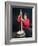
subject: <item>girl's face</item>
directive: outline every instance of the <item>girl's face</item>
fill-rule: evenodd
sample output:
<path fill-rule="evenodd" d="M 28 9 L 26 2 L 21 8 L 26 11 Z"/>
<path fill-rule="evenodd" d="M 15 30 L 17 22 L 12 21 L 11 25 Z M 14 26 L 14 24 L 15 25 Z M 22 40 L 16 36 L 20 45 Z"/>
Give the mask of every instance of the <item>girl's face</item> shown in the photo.
<path fill-rule="evenodd" d="M 27 19 L 27 15 L 25 13 L 24 18 L 25 19 Z"/>

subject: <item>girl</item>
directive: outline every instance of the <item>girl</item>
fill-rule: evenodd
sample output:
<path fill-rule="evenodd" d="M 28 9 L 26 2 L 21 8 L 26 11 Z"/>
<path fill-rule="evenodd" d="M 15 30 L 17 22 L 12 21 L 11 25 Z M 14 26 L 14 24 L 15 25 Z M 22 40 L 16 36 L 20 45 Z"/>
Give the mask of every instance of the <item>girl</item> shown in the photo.
<path fill-rule="evenodd" d="M 28 17 L 27 18 L 27 13 L 24 14 L 24 19 L 22 18 L 21 20 L 21 15 L 18 16 L 17 21 L 20 25 L 22 20 L 22 27 L 26 34 L 26 37 L 28 37 L 32 35 L 32 30 L 31 33 L 29 27 L 30 29 L 30 21 Z"/>

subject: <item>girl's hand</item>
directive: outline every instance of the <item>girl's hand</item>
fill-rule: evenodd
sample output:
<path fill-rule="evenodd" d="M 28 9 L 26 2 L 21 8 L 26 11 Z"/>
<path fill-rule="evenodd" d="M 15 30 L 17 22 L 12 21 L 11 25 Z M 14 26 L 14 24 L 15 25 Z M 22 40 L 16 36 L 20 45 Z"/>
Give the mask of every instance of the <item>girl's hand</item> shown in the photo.
<path fill-rule="evenodd" d="M 21 17 L 21 21 L 24 21 L 23 17 L 22 19 Z"/>

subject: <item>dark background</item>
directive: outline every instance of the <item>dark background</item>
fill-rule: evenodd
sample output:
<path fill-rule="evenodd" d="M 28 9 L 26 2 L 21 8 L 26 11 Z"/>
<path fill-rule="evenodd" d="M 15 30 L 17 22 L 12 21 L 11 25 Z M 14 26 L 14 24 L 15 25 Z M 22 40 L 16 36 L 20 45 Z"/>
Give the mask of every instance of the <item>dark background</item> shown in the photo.
<path fill-rule="evenodd" d="M 20 9 L 22 9 L 23 14 L 26 12 L 28 16 L 28 17 L 30 20 L 31 25 L 32 23 L 32 8 L 28 7 L 25 8 L 12 8 L 12 25 L 13 29 L 12 27 L 14 33 L 15 32 L 17 31 L 19 27 L 18 28 L 17 17 L 19 15 L 20 11 Z M 32 28 L 32 25 L 31 26 L 30 24 L 30 28 Z"/>

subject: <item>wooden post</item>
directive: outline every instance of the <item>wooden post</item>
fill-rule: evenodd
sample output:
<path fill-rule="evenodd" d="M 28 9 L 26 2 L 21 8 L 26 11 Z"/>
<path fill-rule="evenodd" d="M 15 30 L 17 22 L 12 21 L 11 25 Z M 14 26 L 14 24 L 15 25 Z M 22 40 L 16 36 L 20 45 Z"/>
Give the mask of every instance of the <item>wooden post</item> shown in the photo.
<path fill-rule="evenodd" d="M 21 21 L 22 19 L 22 10 L 20 9 Z M 21 23 L 21 32 L 23 30 L 22 25 L 22 20 Z"/>

